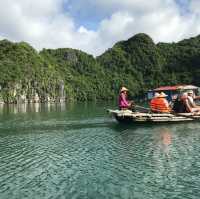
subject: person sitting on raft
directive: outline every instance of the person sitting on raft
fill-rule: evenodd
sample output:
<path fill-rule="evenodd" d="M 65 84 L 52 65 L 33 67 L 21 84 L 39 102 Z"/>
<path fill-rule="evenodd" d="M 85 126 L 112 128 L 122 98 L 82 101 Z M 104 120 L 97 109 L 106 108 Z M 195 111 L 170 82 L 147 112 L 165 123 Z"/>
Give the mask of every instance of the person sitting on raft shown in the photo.
<path fill-rule="evenodd" d="M 150 107 L 152 112 L 157 113 L 170 113 L 171 111 L 171 109 L 168 102 L 166 98 L 168 96 L 163 92 L 162 91 L 159 95 L 159 93 L 155 93 L 155 94 L 154 98 L 150 101 Z"/>
<path fill-rule="evenodd" d="M 192 111 L 190 106 L 188 98 L 188 94 L 186 93 L 181 93 L 183 94 L 179 94 L 174 102 L 172 110 L 176 113 L 187 113 Z"/>
<path fill-rule="evenodd" d="M 175 101 L 173 107 L 173 111 L 176 113 L 190 113 L 199 112 L 200 110 L 200 108 L 198 107 L 192 107 L 192 102 L 191 104 L 190 98 L 188 94 L 189 93 L 184 92 L 186 93 L 182 93 Z"/>
<path fill-rule="evenodd" d="M 122 110 L 124 110 L 128 109 L 133 110 L 134 108 L 134 101 L 130 101 L 127 99 L 127 95 L 128 89 L 126 87 L 122 87 L 120 90 L 120 92 L 118 100 L 119 109 Z"/>
<path fill-rule="evenodd" d="M 188 96 L 188 101 L 190 106 L 193 110 L 193 112 L 195 112 L 200 111 L 200 106 L 197 106 L 194 100 L 199 98 L 199 96 L 196 97 L 194 94 L 195 93 L 191 90 L 187 92 Z"/>

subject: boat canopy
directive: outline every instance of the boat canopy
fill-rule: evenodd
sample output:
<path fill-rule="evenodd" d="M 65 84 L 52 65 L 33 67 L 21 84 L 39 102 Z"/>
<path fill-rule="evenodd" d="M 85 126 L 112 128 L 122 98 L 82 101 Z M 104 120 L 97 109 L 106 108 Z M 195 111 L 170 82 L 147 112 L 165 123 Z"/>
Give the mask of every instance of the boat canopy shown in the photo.
<path fill-rule="evenodd" d="M 159 87 L 153 90 L 156 91 L 168 91 L 171 90 L 169 91 L 178 90 L 193 90 L 198 89 L 198 87 L 193 85 L 177 85 L 173 86 L 167 86 Z"/>
<path fill-rule="evenodd" d="M 157 92 L 163 92 L 168 95 L 167 98 L 168 101 L 171 101 L 176 98 L 178 94 L 189 91 L 189 90 L 193 90 L 193 92 L 197 95 L 199 87 L 192 85 L 174 85 L 172 86 L 164 86 L 156 88 L 152 90 L 149 90 L 147 93 L 147 99 L 150 100 L 152 99 L 156 91 Z"/>

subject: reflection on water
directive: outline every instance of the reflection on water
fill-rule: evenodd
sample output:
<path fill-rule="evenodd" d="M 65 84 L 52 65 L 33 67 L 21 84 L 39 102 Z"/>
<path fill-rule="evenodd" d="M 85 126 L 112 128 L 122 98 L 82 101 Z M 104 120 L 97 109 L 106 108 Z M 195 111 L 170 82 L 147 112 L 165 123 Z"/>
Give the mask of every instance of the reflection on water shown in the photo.
<path fill-rule="evenodd" d="M 37 113 L 43 111 L 51 112 L 52 111 L 65 111 L 66 105 L 65 103 L 59 103 L 55 104 L 51 103 L 31 103 L 29 104 L 25 103 L 23 104 L 14 104 L 6 105 L 0 104 L 0 114 L 8 113 L 12 114 L 13 113 L 15 114 L 20 113 L 33 112 Z"/>
<path fill-rule="evenodd" d="M 200 127 L 199 123 L 195 123 L 145 126 L 123 125 L 119 124 L 107 115 L 106 110 L 113 104 L 83 104 L 31 104 L 0 106 L 0 198 L 14 199 L 19 198 L 111 198 L 145 198 L 159 199 L 170 198 L 199 198 L 200 171 Z"/>
<path fill-rule="evenodd" d="M 172 142 L 172 134 L 169 129 L 165 128 L 162 128 L 161 131 L 161 139 L 164 146 L 168 147 Z"/>

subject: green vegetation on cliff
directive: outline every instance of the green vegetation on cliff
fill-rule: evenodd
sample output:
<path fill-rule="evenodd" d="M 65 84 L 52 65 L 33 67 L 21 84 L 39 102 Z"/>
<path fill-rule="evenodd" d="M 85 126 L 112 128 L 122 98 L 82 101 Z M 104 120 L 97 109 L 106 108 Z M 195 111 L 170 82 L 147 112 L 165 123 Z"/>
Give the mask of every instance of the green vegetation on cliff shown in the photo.
<path fill-rule="evenodd" d="M 99 64 L 94 58 L 94 57 L 83 52 L 78 50 L 68 49 L 61 49 L 53 50 L 47 49 L 49 50 L 44 50 L 39 53 L 46 60 L 48 60 L 51 65 L 54 65 L 55 69 L 61 76 L 65 83 L 65 87 L 66 95 L 69 98 L 76 99 L 80 101 L 83 101 L 97 99 L 108 99 L 109 95 L 109 83 L 103 69 Z"/>
<path fill-rule="evenodd" d="M 120 42 L 116 44 L 113 48 L 109 50 L 99 57 L 97 59 L 100 63 L 111 76 L 111 78 L 113 77 L 118 84 L 118 87 L 123 84 L 128 86 L 130 88 L 132 95 L 138 95 L 142 94 L 149 89 L 151 89 L 158 86 L 176 84 L 195 84 L 200 86 L 200 36 L 186 40 L 176 43 L 160 43 L 156 45 L 148 35 L 144 34 L 138 34 L 126 41 Z"/>
<path fill-rule="evenodd" d="M 161 85 L 180 84 L 191 84 L 200 85 L 200 36 L 184 40 L 177 43 L 159 43 L 156 45 L 148 35 L 140 33 L 125 41 L 119 42 L 100 56 L 96 58 L 81 51 L 67 48 L 54 50 L 50 49 L 44 49 L 39 53 L 28 44 L 24 42 L 15 43 L 5 40 L 0 41 L 0 101 L 8 102 L 29 101 L 62 101 L 66 99 L 72 99 L 81 101 L 99 99 L 108 99 L 115 98 L 118 93 L 120 87 L 124 85 L 128 87 L 132 96 L 142 96 L 147 90 Z"/>
<path fill-rule="evenodd" d="M 5 102 L 12 103 L 20 100 L 26 98 L 27 101 L 33 101 L 36 93 L 42 102 L 48 97 L 57 97 L 57 88 L 59 85 L 59 81 L 61 81 L 60 75 L 56 71 L 52 65 L 37 53 L 31 46 L 24 42 L 18 43 L 13 43 L 3 39 L 0 43 L 0 79 L 1 93 L 0 91 L 1 99 Z"/>

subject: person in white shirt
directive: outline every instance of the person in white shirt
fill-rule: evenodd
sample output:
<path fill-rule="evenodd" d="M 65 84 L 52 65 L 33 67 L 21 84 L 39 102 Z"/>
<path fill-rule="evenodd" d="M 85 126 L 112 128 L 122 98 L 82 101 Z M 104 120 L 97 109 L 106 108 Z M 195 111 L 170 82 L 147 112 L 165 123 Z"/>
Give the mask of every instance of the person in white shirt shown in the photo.
<path fill-rule="evenodd" d="M 190 106 L 192 111 L 190 112 L 196 112 L 200 111 L 200 106 L 197 106 L 195 102 L 194 103 L 195 96 L 193 91 L 191 90 L 187 92 L 188 96 L 188 100 L 189 106 Z"/>

